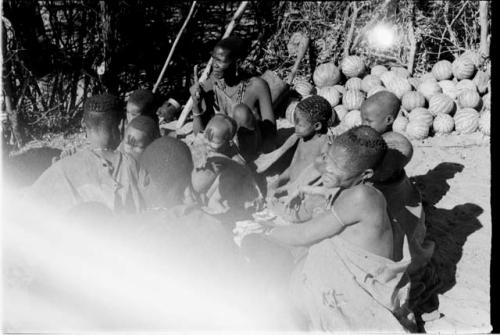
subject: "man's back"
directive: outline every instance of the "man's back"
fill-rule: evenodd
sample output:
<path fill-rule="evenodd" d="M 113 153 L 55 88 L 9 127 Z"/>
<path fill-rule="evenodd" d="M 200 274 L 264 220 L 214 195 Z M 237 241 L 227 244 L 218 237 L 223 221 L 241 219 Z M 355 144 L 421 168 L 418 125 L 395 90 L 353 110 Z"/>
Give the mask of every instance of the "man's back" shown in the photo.
<path fill-rule="evenodd" d="M 60 211 L 65 211 L 83 202 L 93 201 L 103 203 L 113 210 L 120 212 L 138 212 L 142 207 L 142 198 L 139 192 L 138 184 L 139 174 L 139 167 L 133 158 L 119 152 L 111 152 L 106 155 L 107 159 L 97 150 L 84 149 L 71 156 L 57 162 L 47 170 L 40 177 L 33 185 L 28 192 L 43 203 L 53 207 Z"/>

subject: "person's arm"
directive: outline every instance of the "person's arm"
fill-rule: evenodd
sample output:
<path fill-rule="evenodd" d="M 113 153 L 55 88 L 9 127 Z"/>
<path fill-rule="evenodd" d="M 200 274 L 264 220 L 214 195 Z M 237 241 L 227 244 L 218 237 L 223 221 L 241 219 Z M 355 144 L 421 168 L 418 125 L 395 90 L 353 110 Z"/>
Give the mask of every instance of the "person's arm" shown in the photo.
<path fill-rule="evenodd" d="M 276 122 L 272 106 L 271 94 L 269 86 L 266 81 L 258 77 L 254 77 L 253 80 L 253 85 L 252 85 L 257 96 L 262 120 L 267 120 L 275 126 Z"/>
<path fill-rule="evenodd" d="M 276 227 L 266 234 L 269 239 L 282 244 L 296 246 L 306 246 L 317 243 L 326 238 L 329 238 L 340 233 L 346 227 L 359 223 L 368 215 L 379 207 L 386 209 L 379 202 L 374 200 L 373 190 L 369 190 L 365 187 L 361 185 L 352 189 L 346 190 L 340 195 L 332 207 L 337 216 L 330 212 L 324 214 L 314 218 L 310 221 L 302 224 Z"/>

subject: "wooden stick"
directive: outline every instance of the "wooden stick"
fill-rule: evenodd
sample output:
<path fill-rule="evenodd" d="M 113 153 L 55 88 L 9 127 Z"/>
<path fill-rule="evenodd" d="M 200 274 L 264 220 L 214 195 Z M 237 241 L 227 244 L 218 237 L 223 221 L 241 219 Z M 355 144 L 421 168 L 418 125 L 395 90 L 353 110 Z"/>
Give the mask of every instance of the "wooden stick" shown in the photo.
<path fill-rule="evenodd" d="M 232 18 L 222 38 L 223 39 L 229 36 L 234 28 L 237 21 L 244 11 L 249 1 L 242 1 L 240 5 L 235 13 Z M 190 111 L 191 111 L 193 102 L 191 97 L 190 97 L 183 109 L 177 123 L 177 129 L 181 129 L 184 124 Z M 210 71 L 213 60 L 211 57 L 203 72 L 200 78 L 200 83 L 206 80 L 208 76 L 209 71 Z"/>
<path fill-rule="evenodd" d="M 174 42 L 171 48 L 167 58 L 165 62 L 161 72 L 153 88 L 152 92 L 154 93 L 156 92 L 161 81 L 164 75 L 172 57 L 179 40 L 187 25 L 194 11 L 197 1 L 193 1 L 189 12 L 181 28 L 178 33 Z"/>
<path fill-rule="evenodd" d="M 289 76 L 287 82 L 290 86 L 298 70 L 300 63 L 304 56 L 308 47 L 310 39 L 307 35 L 303 41 L 302 41 L 300 46 L 299 49 L 296 60 Z"/>

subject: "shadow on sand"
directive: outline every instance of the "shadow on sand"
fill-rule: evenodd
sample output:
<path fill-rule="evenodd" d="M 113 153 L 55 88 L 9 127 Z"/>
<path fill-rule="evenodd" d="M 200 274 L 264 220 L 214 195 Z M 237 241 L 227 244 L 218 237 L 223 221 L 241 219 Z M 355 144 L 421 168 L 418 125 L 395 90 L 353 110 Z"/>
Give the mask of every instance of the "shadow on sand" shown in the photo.
<path fill-rule="evenodd" d="M 435 242 L 435 251 L 429 263 L 416 279 L 425 283 L 425 290 L 417 295 L 413 295 L 415 305 L 414 309 L 417 314 L 428 313 L 436 310 L 439 305 L 438 294 L 442 294 L 451 289 L 456 283 L 456 274 L 457 264 L 461 259 L 464 245 L 468 236 L 483 227 L 477 217 L 482 214 L 483 210 L 480 206 L 472 203 L 467 203 L 455 206 L 451 209 L 435 208 L 437 204 L 451 188 L 447 181 L 463 170 L 464 166 L 456 163 L 445 162 L 438 165 L 424 175 L 417 176 L 410 178 L 421 192 L 426 216 L 426 224 L 427 228 L 426 239 L 430 240 Z"/>

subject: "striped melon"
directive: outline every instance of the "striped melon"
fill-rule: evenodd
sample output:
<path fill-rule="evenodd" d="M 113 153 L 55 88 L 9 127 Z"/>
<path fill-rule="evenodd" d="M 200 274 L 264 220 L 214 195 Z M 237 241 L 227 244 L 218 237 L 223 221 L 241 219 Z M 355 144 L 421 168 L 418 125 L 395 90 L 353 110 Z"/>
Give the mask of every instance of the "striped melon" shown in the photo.
<path fill-rule="evenodd" d="M 468 79 L 472 78 L 474 74 L 475 70 L 475 66 L 473 62 L 467 57 L 457 57 L 452 64 L 452 71 L 454 76 L 457 80 Z"/>
<path fill-rule="evenodd" d="M 320 88 L 327 86 L 333 86 L 340 82 L 341 77 L 341 73 L 337 67 L 333 62 L 328 62 L 330 63 L 325 63 L 318 66 L 315 70 L 313 74 L 313 81 L 316 87 Z"/>
<path fill-rule="evenodd" d="M 432 125 L 433 131 L 437 134 L 448 134 L 452 132 L 454 128 L 454 120 L 452 116 L 448 114 L 443 114 L 441 113 L 436 116 L 434 120 Z"/>
<path fill-rule="evenodd" d="M 388 70 L 385 66 L 381 65 L 374 65 L 376 66 L 372 67 L 371 72 L 370 71 L 371 75 L 372 75 L 380 77 L 383 73 L 388 71 Z"/>
<path fill-rule="evenodd" d="M 434 116 L 438 115 L 439 114 L 450 114 L 454 111 L 455 107 L 455 104 L 453 100 L 445 94 L 441 93 L 442 94 L 437 94 L 431 97 L 428 109 L 430 113 Z"/>
<path fill-rule="evenodd" d="M 402 115 L 398 115 L 394 121 L 392 125 L 392 130 L 396 132 L 403 133 L 406 131 L 406 128 L 409 122 L 408 118 Z"/>
<path fill-rule="evenodd" d="M 401 99 L 403 95 L 407 92 L 411 92 L 412 88 L 407 79 L 398 76 L 394 76 L 385 86 L 387 87 L 389 91 L 393 93 L 400 99 Z"/>
<path fill-rule="evenodd" d="M 342 104 L 349 110 L 356 110 L 360 109 L 362 104 L 365 99 L 364 93 L 358 90 L 347 90 L 346 94 L 343 96 L 342 100 Z"/>
<path fill-rule="evenodd" d="M 370 90 L 367 95 L 367 97 L 369 97 L 374 94 L 381 91 L 388 91 L 384 86 L 378 85 L 380 86 L 376 86 L 371 89 Z"/>
<path fill-rule="evenodd" d="M 334 110 L 337 116 L 337 119 L 340 121 L 342 121 L 345 115 L 349 112 L 347 108 L 343 105 L 338 105 L 334 107 Z"/>
<path fill-rule="evenodd" d="M 452 67 L 452 63 L 446 60 L 443 60 L 439 61 L 435 64 L 434 65 L 432 69 L 432 73 L 436 79 L 437 80 L 439 81 L 451 79 L 453 76 Z"/>
<path fill-rule="evenodd" d="M 345 87 L 341 85 L 334 85 L 334 88 L 339 92 L 341 97 L 344 95 L 345 95 L 346 91 Z"/>
<path fill-rule="evenodd" d="M 472 80 L 468 79 L 465 79 L 460 81 L 456 84 L 456 88 L 459 94 L 463 91 L 466 90 L 472 90 L 477 91 L 477 88 L 475 84 Z"/>
<path fill-rule="evenodd" d="M 409 79 L 408 77 L 408 81 L 413 88 L 413 89 L 417 90 L 419 85 L 422 83 L 421 79 L 419 78 L 410 77 Z"/>
<path fill-rule="evenodd" d="M 491 110 L 491 96 L 489 92 L 482 97 L 483 103 L 483 105 L 484 109 L 489 110 Z"/>
<path fill-rule="evenodd" d="M 490 78 L 491 76 L 491 61 L 488 61 L 485 67 L 485 72 Z"/>
<path fill-rule="evenodd" d="M 406 68 L 400 67 L 392 67 L 390 71 L 394 73 L 398 76 L 406 79 L 406 78 L 410 77 L 410 73 Z"/>
<path fill-rule="evenodd" d="M 359 110 L 350 110 L 344 117 L 342 122 L 348 130 L 349 129 L 362 124 L 362 120 L 361 113 Z"/>
<path fill-rule="evenodd" d="M 429 127 L 431 126 L 433 121 L 433 117 L 431 113 L 425 108 L 424 108 L 419 107 L 414 109 L 408 114 L 408 118 L 410 122 L 423 123 L 427 125 Z"/>
<path fill-rule="evenodd" d="M 298 100 L 294 100 L 290 101 L 286 109 L 285 114 L 286 119 L 292 124 L 294 124 L 295 109 L 299 102 Z"/>
<path fill-rule="evenodd" d="M 426 138 L 429 134 L 430 126 L 422 122 L 414 122 L 410 121 L 407 125 L 405 133 L 412 139 L 421 140 Z"/>
<path fill-rule="evenodd" d="M 435 82 L 437 82 L 437 81 L 433 74 L 431 73 L 425 73 L 420 76 L 421 83 L 422 82 L 427 81 L 427 80 Z"/>
<path fill-rule="evenodd" d="M 458 99 L 458 104 L 463 108 L 473 108 L 479 110 L 480 107 L 482 107 L 482 101 L 480 95 L 474 90 L 464 90 L 459 94 Z"/>
<path fill-rule="evenodd" d="M 486 110 L 481 113 L 479 118 L 479 122 L 478 126 L 480 131 L 485 135 L 490 136 L 491 117 L 491 113 L 490 110 Z"/>
<path fill-rule="evenodd" d="M 307 97 L 307 96 L 315 94 L 315 90 L 316 91 L 313 85 L 307 81 L 303 80 L 299 80 L 301 81 L 297 81 L 294 86 L 294 90 L 298 93 L 303 97 Z"/>
<path fill-rule="evenodd" d="M 435 81 L 428 80 L 424 81 L 419 85 L 418 90 L 425 97 L 428 102 L 432 96 L 439 93 L 442 93 L 442 89 L 436 81 Z"/>
<path fill-rule="evenodd" d="M 341 69 L 343 74 L 348 78 L 361 76 L 364 73 L 365 69 L 365 65 L 364 60 L 362 57 L 358 56 L 347 56 L 342 60 L 341 65 Z"/>
<path fill-rule="evenodd" d="M 479 123 L 479 113 L 475 109 L 469 108 L 463 108 L 458 111 L 454 116 L 455 126 L 456 131 L 461 134 L 472 133 L 476 131 L 478 127 Z"/>
<path fill-rule="evenodd" d="M 490 78 L 484 71 L 478 71 L 475 76 L 473 80 L 474 83 L 477 88 L 477 89 L 480 94 L 484 94 L 487 92 L 488 88 L 488 82 Z"/>
<path fill-rule="evenodd" d="M 407 92 L 402 96 L 401 100 L 401 104 L 404 109 L 408 111 L 410 111 L 418 107 L 425 107 L 425 105 L 426 101 L 424 96 L 419 92 L 415 91 L 409 91 L 411 92 Z"/>
<path fill-rule="evenodd" d="M 379 77 L 374 75 L 367 75 L 362 79 L 361 86 L 361 90 L 362 90 L 367 93 L 373 88 L 377 86 L 381 86 L 383 84 L 382 83 Z"/>
<path fill-rule="evenodd" d="M 453 100 L 454 100 L 458 97 L 459 93 L 460 92 L 456 89 L 456 85 L 453 81 L 449 80 L 444 80 L 437 83 L 442 89 L 443 93 L 445 94 Z"/>
<path fill-rule="evenodd" d="M 486 59 L 482 57 L 480 52 L 478 50 L 477 52 L 473 50 L 467 50 L 467 51 L 463 53 L 460 57 L 465 57 L 470 59 L 475 66 L 477 68 L 481 68 L 484 64 L 485 60 Z"/>
<path fill-rule="evenodd" d="M 387 71 L 380 75 L 380 78 L 382 82 L 385 87 L 388 87 L 389 83 L 397 78 L 397 75 L 394 73 L 390 71 Z"/>
<path fill-rule="evenodd" d="M 320 88 L 317 92 L 317 95 L 321 96 L 327 100 L 330 104 L 333 107 L 339 104 L 340 99 L 340 95 L 339 93 L 335 88 L 330 86 Z"/>
<path fill-rule="evenodd" d="M 353 77 L 349 79 L 348 79 L 345 84 L 345 88 L 348 90 L 361 90 L 362 84 L 362 79 L 357 77 Z"/>

